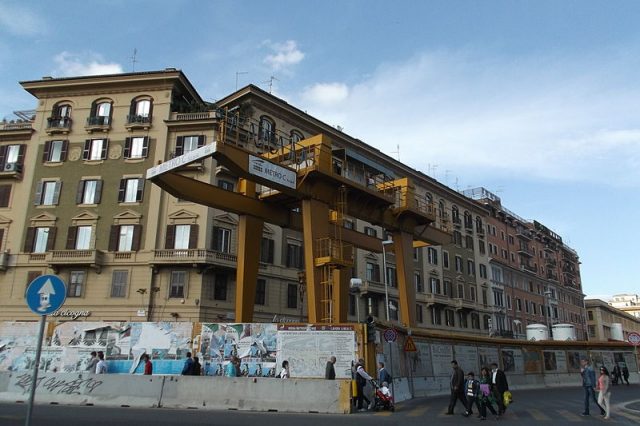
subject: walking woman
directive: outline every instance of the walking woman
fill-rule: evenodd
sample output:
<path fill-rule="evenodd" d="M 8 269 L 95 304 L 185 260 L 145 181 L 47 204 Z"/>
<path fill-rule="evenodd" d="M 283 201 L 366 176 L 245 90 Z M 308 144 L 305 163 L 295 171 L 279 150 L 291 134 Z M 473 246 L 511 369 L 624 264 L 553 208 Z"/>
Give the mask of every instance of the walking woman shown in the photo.
<path fill-rule="evenodd" d="M 611 382 L 608 371 L 606 367 L 602 366 L 600 369 L 600 375 L 598 379 L 597 389 L 599 393 L 598 394 L 598 403 L 605 411 L 604 419 L 610 419 L 610 402 L 611 386 Z"/>
<path fill-rule="evenodd" d="M 497 413 L 492 403 L 492 400 L 495 401 L 494 397 L 490 390 L 491 379 L 490 372 L 485 366 L 481 370 L 479 382 L 480 384 L 480 391 L 478 397 L 480 404 L 480 416 L 479 416 L 481 420 L 486 420 L 487 407 L 495 417 Z"/>

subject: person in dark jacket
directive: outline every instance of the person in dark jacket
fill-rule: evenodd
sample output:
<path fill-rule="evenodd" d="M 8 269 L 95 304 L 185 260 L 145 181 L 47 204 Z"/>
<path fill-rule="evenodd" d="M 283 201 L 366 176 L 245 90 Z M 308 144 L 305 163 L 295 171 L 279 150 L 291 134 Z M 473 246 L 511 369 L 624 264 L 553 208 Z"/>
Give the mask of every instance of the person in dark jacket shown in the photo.
<path fill-rule="evenodd" d="M 335 372 L 335 368 L 334 366 L 336 362 L 336 358 L 335 356 L 331 356 L 329 360 L 327 362 L 325 372 L 325 379 L 330 380 L 335 380 L 336 375 Z"/>
<path fill-rule="evenodd" d="M 197 357 L 193 357 L 192 375 L 196 376 L 200 376 L 201 374 L 201 365 L 199 362 L 199 358 Z"/>
<path fill-rule="evenodd" d="M 464 391 L 464 385 L 465 379 L 463 370 L 459 367 L 457 361 L 451 361 L 452 372 L 450 381 L 450 385 L 451 391 L 450 400 L 448 410 L 445 414 L 450 415 L 454 414 L 454 408 L 456 404 L 458 399 L 460 400 L 466 413 L 467 409 L 468 411 L 467 403 Z"/>
<path fill-rule="evenodd" d="M 187 352 L 185 361 L 181 374 L 184 375 L 192 375 L 193 373 L 193 361 L 191 352 Z"/>
<path fill-rule="evenodd" d="M 497 363 L 491 363 L 491 390 L 497 403 L 498 407 L 498 416 L 502 415 L 506 411 L 506 407 L 504 403 L 504 393 L 509 389 L 508 384 L 505 373 L 499 369 Z"/>
<path fill-rule="evenodd" d="M 581 367 L 582 385 L 585 393 L 584 402 L 584 411 L 580 414 L 583 416 L 589 416 L 590 414 L 589 410 L 590 400 L 592 400 L 600 410 L 603 417 L 606 413 L 605 411 L 598 403 L 595 395 L 596 381 L 596 377 L 595 372 L 590 364 L 589 360 L 584 357 L 581 361 Z"/>
<path fill-rule="evenodd" d="M 390 373 L 386 370 L 384 362 L 379 362 L 378 379 L 378 383 L 381 384 L 384 382 L 391 384 L 392 380 Z"/>

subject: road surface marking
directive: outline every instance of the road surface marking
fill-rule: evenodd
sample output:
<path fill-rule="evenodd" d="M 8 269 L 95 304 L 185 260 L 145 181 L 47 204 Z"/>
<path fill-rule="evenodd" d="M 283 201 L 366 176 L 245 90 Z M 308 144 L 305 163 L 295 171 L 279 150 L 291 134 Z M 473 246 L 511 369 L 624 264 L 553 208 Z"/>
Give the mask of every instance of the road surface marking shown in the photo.
<path fill-rule="evenodd" d="M 551 418 L 544 414 L 544 413 L 537 409 L 527 409 L 528 413 L 536 420 L 541 421 L 546 421 L 551 420 Z"/>
<path fill-rule="evenodd" d="M 429 408 L 429 406 L 421 406 L 423 407 L 418 407 L 410 411 L 407 416 L 410 417 L 420 417 L 424 415 L 425 413 Z"/>
<path fill-rule="evenodd" d="M 573 413 L 566 410 L 557 410 L 558 414 L 565 418 L 567 421 L 574 422 L 581 421 L 581 417 L 578 415 Z"/>

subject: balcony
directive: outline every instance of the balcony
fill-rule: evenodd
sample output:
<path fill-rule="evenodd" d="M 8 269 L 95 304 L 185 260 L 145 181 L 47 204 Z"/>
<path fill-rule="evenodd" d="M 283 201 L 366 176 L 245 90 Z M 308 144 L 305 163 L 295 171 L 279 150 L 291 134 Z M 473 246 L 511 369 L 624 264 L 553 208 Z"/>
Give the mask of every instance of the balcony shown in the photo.
<path fill-rule="evenodd" d="M 550 253 L 554 253 L 556 249 L 556 247 L 550 244 L 545 244 L 544 249 L 544 251 Z"/>
<path fill-rule="evenodd" d="M 527 264 L 521 264 L 520 267 L 521 271 L 529 272 L 535 274 L 537 273 L 537 268 L 534 267 L 534 266 Z"/>
<path fill-rule="evenodd" d="M 86 122 L 85 129 L 90 133 L 94 131 L 100 131 L 107 132 L 111 127 L 111 118 L 107 116 L 96 116 L 94 117 L 88 117 Z"/>
<path fill-rule="evenodd" d="M 458 217 L 454 216 L 452 220 L 453 224 L 458 228 L 460 228 L 462 224 L 462 220 Z"/>
<path fill-rule="evenodd" d="M 152 116 L 134 115 L 127 115 L 127 121 L 125 126 L 128 130 L 141 129 L 145 130 L 151 128 Z"/>
<path fill-rule="evenodd" d="M 429 306 L 436 305 L 449 306 L 454 305 L 454 300 L 448 296 L 439 294 L 430 293 L 426 294 L 424 299 L 428 307 Z"/>
<path fill-rule="evenodd" d="M 172 112 L 168 121 L 196 121 L 213 119 L 217 118 L 215 111 L 207 111 L 203 112 L 182 113 Z"/>
<path fill-rule="evenodd" d="M 12 179 L 21 180 L 22 178 L 23 165 L 20 163 L 5 163 L 0 170 L 0 179 Z"/>
<path fill-rule="evenodd" d="M 0 271 L 5 271 L 8 269 L 10 256 L 12 256 L 7 252 L 2 252 L 4 253 L 0 253 Z"/>
<path fill-rule="evenodd" d="M 555 268 L 557 265 L 557 260 L 552 258 L 546 258 L 545 261 L 546 266 L 549 268 Z"/>
<path fill-rule="evenodd" d="M 558 274 L 552 271 L 548 270 L 547 269 L 546 277 L 547 279 L 552 280 L 557 282 L 558 280 Z"/>
<path fill-rule="evenodd" d="M 70 132 L 72 124 L 72 119 L 69 117 L 49 117 L 47 120 L 47 124 L 46 131 L 49 135 L 56 134 L 67 134 Z"/>
<path fill-rule="evenodd" d="M 203 249 L 162 249 L 153 251 L 153 256 L 151 263 L 155 265 L 190 264 L 194 266 L 203 265 L 219 265 L 231 268 L 236 268 L 237 264 L 237 255 L 228 253 Z"/>
<path fill-rule="evenodd" d="M 517 228 L 516 231 L 516 236 L 522 239 L 529 241 L 531 241 L 531 235 L 529 230 L 525 228 Z"/>
<path fill-rule="evenodd" d="M 363 280 L 363 285 L 361 288 L 361 293 L 372 293 L 385 294 L 385 284 L 378 281 L 367 280 Z M 388 289 L 391 289 L 390 285 Z"/>
<path fill-rule="evenodd" d="M 26 122 L 17 122 L 11 121 L 13 122 L 0 122 L 0 131 L 6 131 L 27 130 L 32 130 L 32 123 L 28 121 Z"/>
<path fill-rule="evenodd" d="M 452 300 L 456 303 L 454 303 L 454 306 L 456 310 L 472 310 L 477 309 L 477 304 L 473 301 L 462 298 L 457 298 Z"/>
<path fill-rule="evenodd" d="M 519 254 L 524 255 L 529 257 L 533 257 L 533 253 L 527 246 L 521 245 L 520 246 L 517 251 L 518 251 Z"/>
<path fill-rule="evenodd" d="M 99 274 L 104 263 L 104 253 L 99 250 L 55 250 L 46 253 L 46 261 L 51 268 L 57 272 L 61 267 L 70 266 L 86 266 L 94 268 Z"/>

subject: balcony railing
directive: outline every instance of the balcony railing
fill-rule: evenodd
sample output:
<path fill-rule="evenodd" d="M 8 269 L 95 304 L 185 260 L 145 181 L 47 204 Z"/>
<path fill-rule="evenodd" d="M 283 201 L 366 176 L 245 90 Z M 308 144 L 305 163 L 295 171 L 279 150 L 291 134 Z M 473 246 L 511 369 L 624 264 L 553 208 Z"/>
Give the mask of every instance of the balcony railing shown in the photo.
<path fill-rule="evenodd" d="M 153 117 L 149 116 L 137 115 L 128 115 L 127 118 L 127 122 L 126 127 L 149 127 L 151 123 Z"/>
<path fill-rule="evenodd" d="M 0 125 L 0 131 L 5 130 L 5 131 L 18 130 L 28 130 L 32 129 L 32 123 L 30 122 L 1 122 Z"/>
<path fill-rule="evenodd" d="M 107 116 L 96 116 L 92 117 L 88 117 L 87 120 L 86 126 L 88 127 L 99 126 L 110 126 L 111 124 L 111 118 Z"/>
<path fill-rule="evenodd" d="M 448 296 L 439 294 L 429 293 L 425 295 L 425 300 L 428 306 L 429 305 L 433 305 L 437 304 L 444 305 L 454 305 L 454 300 L 453 300 Z"/>
<path fill-rule="evenodd" d="M 535 273 L 537 273 L 537 268 L 531 265 L 527 264 L 521 264 L 520 266 L 521 270 L 530 272 Z"/>
<path fill-rule="evenodd" d="M 518 253 L 521 254 L 522 254 L 532 258 L 533 254 L 532 250 L 525 246 L 520 246 L 518 249 Z"/>
<path fill-rule="evenodd" d="M 557 260 L 552 258 L 547 258 L 545 262 L 547 266 L 548 267 L 552 268 L 557 266 Z"/>
<path fill-rule="evenodd" d="M 152 263 L 157 264 L 187 263 L 198 264 L 216 264 L 221 263 L 230 266 L 234 266 L 237 261 L 237 255 L 228 253 L 203 249 L 162 249 L 153 251 L 153 258 Z"/>
<path fill-rule="evenodd" d="M 52 133 L 59 132 L 67 132 L 70 130 L 72 123 L 72 119 L 69 117 L 49 117 L 47 120 L 47 132 Z"/>
<path fill-rule="evenodd" d="M 183 113 L 179 113 L 173 112 L 170 116 L 170 121 L 191 121 L 211 119 L 216 117 L 215 111 L 207 111 L 203 112 Z"/>
<path fill-rule="evenodd" d="M 531 240 L 530 230 L 522 228 L 518 228 L 516 231 L 516 236 L 527 240 Z"/>
<path fill-rule="evenodd" d="M 550 271 L 548 270 L 546 274 L 547 279 L 554 280 L 554 281 L 558 281 L 558 275 L 552 271 Z"/>
<path fill-rule="evenodd" d="M 104 253 L 99 250 L 55 250 L 46 253 L 46 262 L 54 267 L 69 265 L 87 265 L 99 269 L 104 263 Z"/>

